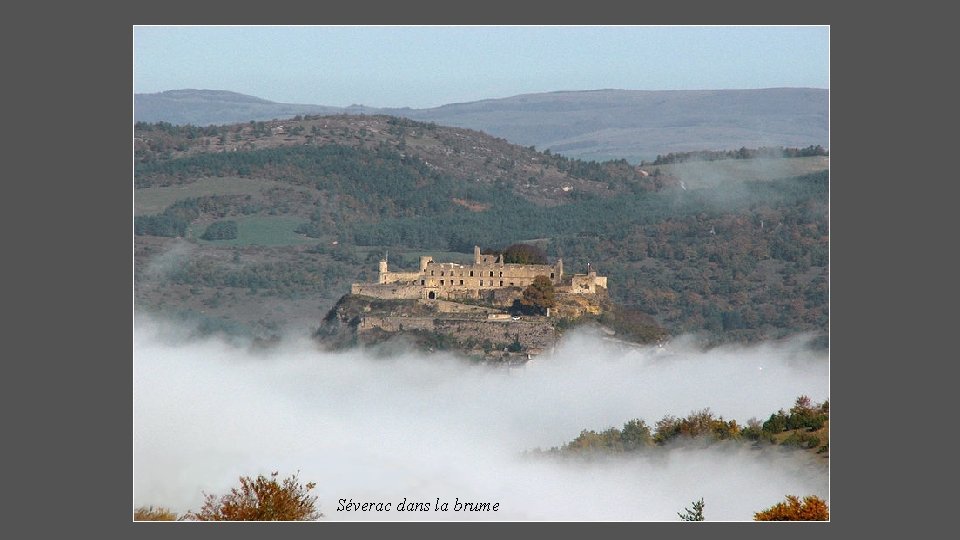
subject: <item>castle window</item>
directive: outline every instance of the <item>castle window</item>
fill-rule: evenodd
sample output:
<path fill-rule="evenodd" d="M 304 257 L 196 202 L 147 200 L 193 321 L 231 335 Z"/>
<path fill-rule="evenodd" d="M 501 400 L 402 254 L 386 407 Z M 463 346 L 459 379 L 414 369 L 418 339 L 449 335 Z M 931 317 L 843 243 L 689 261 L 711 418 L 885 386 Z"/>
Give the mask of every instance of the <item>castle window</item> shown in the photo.
<path fill-rule="evenodd" d="M 480 286 L 482 287 L 484 285 L 484 281 L 482 280 L 480 280 Z"/>
<path fill-rule="evenodd" d="M 440 280 L 440 284 L 443 285 L 444 285 L 444 280 Z"/>
<path fill-rule="evenodd" d="M 494 272 L 492 271 L 490 271 L 489 274 L 490 277 L 494 277 Z"/>
<path fill-rule="evenodd" d="M 499 277 L 502 277 L 503 276 L 503 272 L 501 270 L 499 273 Z"/>
<path fill-rule="evenodd" d="M 512 282 L 511 281 L 510 286 L 514 286 L 514 282 Z"/>
<path fill-rule="evenodd" d="M 432 269 L 431 271 L 431 276 L 435 275 L 434 274 L 434 272 Z"/>
<path fill-rule="evenodd" d="M 554 279 L 555 277 L 555 275 L 552 271 L 549 278 Z"/>
<path fill-rule="evenodd" d="M 444 276 L 444 270 L 443 272 L 442 270 L 440 275 L 443 276 Z"/>
<path fill-rule="evenodd" d="M 504 283 L 501 279 L 500 284 L 501 288 L 502 287 Z"/>
<path fill-rule="evenodd" d="M 470 277 L 473 277 L 474 275 L 474 271 L 471 270 L 470 273 Z"/>
<path fill-rule="evenodd" d="M 461 286 L 464 285 L 464 280 L 461 279 L 459 282 L 459 283 Z"/>
<path fill-rule="evenodd" d="M 424 286 L 425 284 L 425 280 L 421 280 L 421 286 Z"/>

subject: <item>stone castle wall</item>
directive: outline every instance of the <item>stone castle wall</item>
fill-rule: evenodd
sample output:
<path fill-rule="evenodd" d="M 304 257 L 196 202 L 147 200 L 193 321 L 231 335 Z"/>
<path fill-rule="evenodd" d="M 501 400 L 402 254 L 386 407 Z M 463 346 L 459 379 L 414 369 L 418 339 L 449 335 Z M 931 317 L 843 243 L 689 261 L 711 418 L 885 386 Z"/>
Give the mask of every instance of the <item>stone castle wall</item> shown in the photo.
<path fill-rule="evenodd" d="M 414 282 L 420 278 L 420 273 L 416 272 L 381 272 L 379 275 L 379 284 L 404 283 L 410 283 Z"/>
<path fill-rule="evenodd" d="M 572 276 L 569 290 L 562 291 L 576 294 L 595 294 L 597 287 L 607 288 L 607 277 L 603 276 L 597 276 L 595 272 L 591 272 L 587 274 L 576 274 Z"/>
<path fill-rule="evenodd" d="M 351 294 L 367 296 L 384 299 L 420 299 L 422 296 L 422 287 L 416 285 L 395 283 L 389 284 L 371 283 L 373 284 L 355 283 L 351 287 Z"/>
<path fill-rule="evenodd" d="M 500 256 L 480 254 L 479 247 L 475 247 L 473 264 L 437 263 L 429 256 L 420 256 L 419 272 L 390 272 L 387 261 L 380 261 L 377 284 L 354 284 L 351 293 L 387 299 L 460 300 L 483 300 L 491 295 L 498 296 L 494 291 L 511 290 L 520 291 L 533 283 L 537 276 L 546 276 L 557 288 L 562 287 L 566 291 L 580 294 L 595 293 L 597 286 L 606 287 L 606 277 L 598 277 L 594 271 L 586 275 L 575 274 L 569 289 L 565 286 L 562 259 L 553 265 L 504 263 Z M 512 291 L 508 296 L 516 295 Z"/>
<path fill-rule="evenodd" d="M 523 351 L 537 352 L 545 350 L 555 345 L 559 335 L 550 323 L 543 319 L 521 320 L 514 320 L 508 317 L 502 318 L 490 318 L 486 315 L 439 318 L 431 317 L 369 316 L 363 317 L 357 330 L 361 338 L 366 333 L 380 330 L 391 333 L 401 333 L 405 331 L 419 331 L 430 332 L 448 336 L 461 345 L 471 345 L 476 348 L 482 348 L 485 344 L 499 350 L 519 339 Z"/>

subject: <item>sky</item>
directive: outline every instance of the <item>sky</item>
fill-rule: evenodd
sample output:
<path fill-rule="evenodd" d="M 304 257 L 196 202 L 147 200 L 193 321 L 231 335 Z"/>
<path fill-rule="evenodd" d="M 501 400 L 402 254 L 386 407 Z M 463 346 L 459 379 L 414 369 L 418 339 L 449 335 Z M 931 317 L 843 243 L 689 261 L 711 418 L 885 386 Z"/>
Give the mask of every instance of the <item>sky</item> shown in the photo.
<path fill-rule="evenodd" d="M 134 92 L 149 93 L 188 88 L 234 91 L 278 102 L 336 106 L 407 107 L 418 108 L 549 91 L 611 89 L 642 90 L 744 89 L 783 87 L 829 88 L 829 26 L 665 27 L 613 26 L 138 26 L 134 28 Z"/>

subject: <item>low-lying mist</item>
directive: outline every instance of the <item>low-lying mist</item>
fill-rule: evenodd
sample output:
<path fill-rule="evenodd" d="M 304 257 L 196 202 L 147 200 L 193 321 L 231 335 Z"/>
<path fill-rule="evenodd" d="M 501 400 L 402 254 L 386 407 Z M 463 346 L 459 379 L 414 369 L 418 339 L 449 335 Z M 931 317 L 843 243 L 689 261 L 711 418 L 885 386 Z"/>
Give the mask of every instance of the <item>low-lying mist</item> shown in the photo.
<path fill-rule="evenodd" d="M 676 340 L 663 349 L 625 347 L 588 333 L 571 333 L 554 352 L 516 369 L 474 365 L 451 356 L 410 351 L 386 357 L 359 350 L 337 353 L 321 352 L 307 339 L 290 339 L 267 351 L 244 348 L 215 339 L 175 342 L 156 322 L 138 318 L 135 332 L 134 383 L 134 506 L 165 506 L 179 513 L 200 508 L 205 493 L 223 494 L 238 484 L 238 477 L 279 471 L 282 478 L 298 471 L 300 480 L 318 482 L 313 494 L 326 520 L 677 520 L 677 513 L 702 496 L 706 520 L 746 520 L 790 494 L 827 496 L 828 470 L 807 452 L 761 452 L 740 444 L 690 445 L 614 458 L 561 460 L 524 456 L 524 450 L 564 445 L 585 429 L 602 430 L 639 417 L 652 427 L 664 415 L 682 416 L 707 407 L 716 415 L 743 423 L 790 407 L 800 394 L 819 402 L 828 398 L 828 359 L 822 351 L 811 351 L 800 341 L 702 351 Z M 406 497 L 407 502 L 451 502 L 449 512 L 337 512 L 338 499 L 396 504 Z M 471 513 L 453 512 L 454 500 L 500 503 L 498 512 Z"/>

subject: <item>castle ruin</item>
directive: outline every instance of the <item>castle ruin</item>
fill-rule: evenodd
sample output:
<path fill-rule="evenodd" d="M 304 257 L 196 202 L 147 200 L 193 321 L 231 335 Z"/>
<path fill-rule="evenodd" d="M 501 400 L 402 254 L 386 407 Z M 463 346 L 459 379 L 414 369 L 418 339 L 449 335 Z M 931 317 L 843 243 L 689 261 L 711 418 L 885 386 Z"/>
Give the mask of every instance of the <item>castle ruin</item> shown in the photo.
<path fill-rule="evenodd" d="M 418 272 L 390 272 L 386 259 L 379 262 L 378 279 L 376 283 L 353 283 L 350 293 L 384 299 L 457 300 L 478 300 L 498 291 L 515 287 L 524 288 L 532 284 L 535 278 L 542 275 L 550 279 L 557 293 L 578 294 L 595 294 L 598 287 L 607 288 L 607 278 L 591 270 L 586 274 L 574 274 L 568 277 L 564 276 L 562 259 L 558 259 L 554 265 L 504 263 L 502 255 L 482 255 L 479 246 L 474 246 L 474 264 L 442 263 L 435 262 L 431 256 L 420 256 Z"/>

